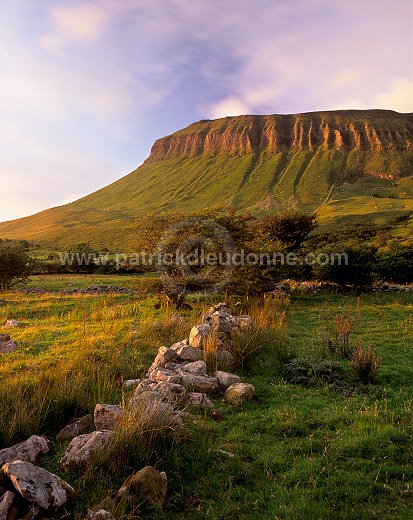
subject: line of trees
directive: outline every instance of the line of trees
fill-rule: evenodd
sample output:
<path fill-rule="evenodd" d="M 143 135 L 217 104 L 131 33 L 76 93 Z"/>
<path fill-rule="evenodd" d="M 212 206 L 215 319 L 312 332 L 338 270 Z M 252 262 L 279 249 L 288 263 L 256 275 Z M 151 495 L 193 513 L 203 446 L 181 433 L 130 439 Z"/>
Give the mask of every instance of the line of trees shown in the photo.
<path fill-rule="evenodd" d="M 27 249 L 30 244 L 23 241 L 0 240 L 0 290 L 6 290 L 24 281 L 32 272 L 60 273 L 64 272 L 87 273 L 139 272 L 157 269 L 165 285 L 170 285 L 172 290 L 179 288 L 185 291 L 213 288 L 223 289 L 228 287 L 237 292 L 258 293 L 272 290 L 275 284 L 284 279 L 306 280 L 315 279 L 360 288 L 367 288 L 373 281 L 378 279 L 400 283 L 413 283 L 413 246 L 403 245 L 396 241 L 390 242 L 387 249 L 379 249 L 368 243 L 380 230 L 371 225 L 356 226 L 328 235 L 317 235 L 312 233 L 318 224 L 315 215 L 293 210 L 257 218 L 249 214 L 239 214 L 225 207 L 212 210 L 205 210 L 191 213 L 173 212 L 146 215 L 137 220 L 134 226 L 135 243 L 128 245 L 131 250 L 155 255 L 159 253 L 170 259 L 169 263 L 151 265 L 133 262 L 116 265 L 110 261 L 105 264 L 97 262 L 62 264 L 58 254 L 52 254 L 47 261 L 41 262 L 32 260 Z M 236 254 L 242 251 L 245 259 L 254 255 L 264 259 L 258 263 L 242 262 L 238 265 L 206 265 L 200 257 L 196 258 L 195 253 L 200 250 L 203 255 Z M 81 257 L 99 256 L 98 252 L 88 243 L 70 245 L 64 253 Z M 274 265 L 269 259 L 276 257 L 284 259 L 293 254 L 297 260 L 293 263 L 279 262 Z M 178 254 L 196 259 L 190 266 L 175 261 Z M 310 263 L 306 261 L 310 254 L 314 257 L 333 258 L 332 262 L 318 262 Z M 347 254 L 348 263 L 341 261 L 337 253 Z"/>

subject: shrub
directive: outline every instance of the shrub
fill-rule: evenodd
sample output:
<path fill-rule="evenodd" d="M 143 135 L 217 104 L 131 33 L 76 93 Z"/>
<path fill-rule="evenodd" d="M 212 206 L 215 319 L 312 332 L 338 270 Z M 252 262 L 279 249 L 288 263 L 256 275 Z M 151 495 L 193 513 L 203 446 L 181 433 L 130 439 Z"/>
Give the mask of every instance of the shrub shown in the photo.
<path fill-rule="evenodd" d="M 378 259 L 377 272 L 381 279 L 398 283 L 409 283 L 413 282 L 413 246 L 405 246 L 396 242 L 390 245 L 391 249 L 378 253 Z"/>
<path fill-rule="evenodd" d="M 284 377 L 288 382 L 308 386 L 320 384 L 333 384 L 337 382 L 340 382 L 346 379 L 344 370 L 337 362 L 323 359 L 316 359 L 309 357 L 293 358 L 290 362 L 284 365 L 283 373 Z"/>
<path fill-rule="evenodd" d="M 326 254 L 334 260 L 326 264 L 315 264 L 313 267 L 313 274 L 317 280 L 331 282 L 341 285 L 350 285 L 356 288 L 364 288 L 370 286 L 374 278 L 374 271 L 376 260 L 376 249 L 368 246 L 362 246 L 355 243 L 351 244 L 343 244 L 340 252 L 347 254 L 347 260 L 335 256 L 339 249 L 326 248 L 318 252 Z"/>
<path fill-rule="evenodd" d="M 352 354 L 349 364 L 352 369 L 353 373 L 358 379 L 364 383 L 372 383 L 375 381 L 375 377 L 381 365 L 382 358 L 377 356 L 376 350 L 370 347 L 363 347 L 360 341 L 358 343 Z"/>
<path fill-rule="evenodd" d="M 345 316 L 336 315 L 334 319 L 334 332 L 332 336 L 328 339 L 327 346 L 328 351 L 334 356 L 344 359 L 349 358 L 352 352 L 352 349 L 349 344 L 349 338 L 351 330 L 351 322 L 349 318 Z"/>
<path fill-rule="evenodd" d="M 26 280 L 33 271 L 35 266 L 34 260 L 29 257 L 21 247 L 14 245 L 0 245 L 0 290 L 4 291 L 9 289 L 13 286 Z"/>

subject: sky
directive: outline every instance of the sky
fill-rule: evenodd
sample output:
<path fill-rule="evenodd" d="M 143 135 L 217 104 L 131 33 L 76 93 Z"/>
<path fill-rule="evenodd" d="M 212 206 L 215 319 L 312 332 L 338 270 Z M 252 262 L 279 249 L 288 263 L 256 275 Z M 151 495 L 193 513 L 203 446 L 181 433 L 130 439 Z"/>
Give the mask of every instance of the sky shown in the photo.
<path fill-rule="evenodd" d="M 0 221 L 10 220 L 72 201 L 113 182 L 133 170 L 146 159 L 154 141 L 195 121 L 244 114 L 296 113 L 321 110 L 379 108 L 413 113 L 413 2 L 408 0 L 179 0 L 0 0 L 0 184 L 2 188 Z"/>

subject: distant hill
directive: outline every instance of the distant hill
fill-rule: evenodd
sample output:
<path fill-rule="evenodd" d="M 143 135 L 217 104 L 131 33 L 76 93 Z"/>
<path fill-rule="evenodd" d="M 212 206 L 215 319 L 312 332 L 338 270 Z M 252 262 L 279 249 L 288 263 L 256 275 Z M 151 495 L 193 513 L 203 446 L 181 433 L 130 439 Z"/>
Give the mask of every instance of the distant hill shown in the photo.
<path fill-rule="evenodd" d="M 413 235 L 413 114 L 402 114 L 385 110 L 345 110 L 290 115 L 250 115 L 200 121 L 156 141 L 147 160 L 136 170 L 112 184 L 75 202 L 47 210 L 31 216 L 0 224 L 0 237 L 34 240 L 59 245 L 87 240 L 98 247 L 123 248 L 133 237 L 127 228 L 137 216 L 151 211 L 192 210 L 227 203 L 241 210 L 248 210 L 260 215 L 290 207 L 318 212 L 321 230 L 335 228 L 347 222 L 375 222 L 391 224 L 393 236 L 405 239 Z"/>

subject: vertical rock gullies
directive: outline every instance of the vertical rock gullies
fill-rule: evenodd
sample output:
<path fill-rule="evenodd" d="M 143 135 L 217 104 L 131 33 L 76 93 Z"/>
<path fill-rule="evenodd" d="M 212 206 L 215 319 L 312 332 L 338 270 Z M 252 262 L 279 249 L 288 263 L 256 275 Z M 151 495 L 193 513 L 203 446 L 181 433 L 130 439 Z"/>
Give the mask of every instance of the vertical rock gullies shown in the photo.
<path fill-rule="evenodd" d="M 212 156 L 222 154 L 233 156 L 252 154 L 290 152 L 309 150 L 313 152 L 320 148 L 325 151 L 333 149 L 341 151 L 364 151 L 381 152 L 389 150 L 413 150 L 413 114 L 399 114 L 395 112 L 382 110 L 368 110 L 366 111 L 347 111 L 325 112 L 289 115 L 245 116 L 229 117 L 213 121 L 205 120 L 195 123 L 184 129 L 156 141 L 146 162 L 152 162 L 173 158 L 191 158 L 204 154 Z"/>

